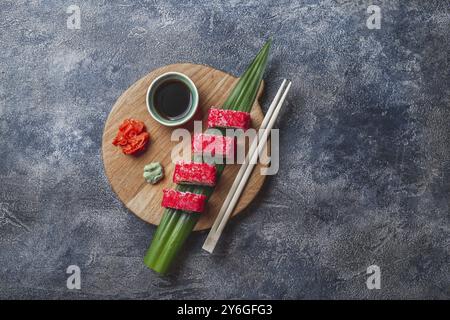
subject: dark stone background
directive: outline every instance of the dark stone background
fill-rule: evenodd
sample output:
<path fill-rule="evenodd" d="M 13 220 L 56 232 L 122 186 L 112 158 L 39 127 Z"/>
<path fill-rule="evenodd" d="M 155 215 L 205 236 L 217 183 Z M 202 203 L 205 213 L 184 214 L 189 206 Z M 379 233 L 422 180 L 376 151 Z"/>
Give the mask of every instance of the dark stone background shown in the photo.
<path fill-rule="evenodd" d="M 159 1 L 5 1 L 0 3 L 0 155 L 0 298 L 283 298 L 441 298 L 450 298 L 449 237 L 450 148 L 449 1 L 239 1 Z M 238 76 L 270 35 L 275 39 L 266 78 L 267 88 L 263 104 L 266 108 L 284 76 L 294 81 L 285 112 L 280 120 L 281 166 L 278 175 L 269 178 L 258 198 L 243 215 L 230 223 L 213 257 L 200 250 L 207 233 L 192 235 L 173 275 L 161 279 L 141 263 L 155 229 L 127 211 L 111 190 L 104 175 L 100 151 L 102 128 L 113 103 L 127 87 L 156 67 L 181 61 L 208 64 Z M 73 263 L 82 268 L 82 290 L 74 292 L 66 289 L 66 268 Z M 382 269 L 382 290 L 366 289 L 366 268 L 375 263 Z M 366 7 L 373 2 L 382 8 L 381 30 L 368 30 Z M 81 7 L 81 30 L 66 29 L 66 8 L 73 3 Z"/>

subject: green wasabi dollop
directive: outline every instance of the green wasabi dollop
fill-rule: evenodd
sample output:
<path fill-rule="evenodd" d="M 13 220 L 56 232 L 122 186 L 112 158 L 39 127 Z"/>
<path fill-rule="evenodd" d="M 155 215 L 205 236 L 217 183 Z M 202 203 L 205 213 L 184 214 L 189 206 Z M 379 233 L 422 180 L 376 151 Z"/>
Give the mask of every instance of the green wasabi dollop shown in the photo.
<path fill-rule="evenodd" d="M 144 167 L 144 171 L 143 176 L 147 182 L 152 183 L 150 184 L 155 184 L 159 181 L 164 177 L 164 173 L 163 168 L 159 162 L 152 162 Z"/>

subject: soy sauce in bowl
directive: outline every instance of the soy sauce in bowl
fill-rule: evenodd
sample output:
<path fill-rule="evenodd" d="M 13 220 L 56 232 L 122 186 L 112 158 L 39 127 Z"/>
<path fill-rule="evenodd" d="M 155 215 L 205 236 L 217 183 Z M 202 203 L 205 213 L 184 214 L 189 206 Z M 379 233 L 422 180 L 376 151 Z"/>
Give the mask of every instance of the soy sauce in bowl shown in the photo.
<path fill-rule="evenodd" d="M 157 112 L 164 118 L 168 120 L 177 120 L 183 118 L 187 114 L 191 107 L 192 103 L 192 94 L 190 88 L 182 81 L 175 79 L 171 79 L 171 80 L 161 83 L 156 89 L 154 93 L 154 105 Z"/>
<path fill-rule="evenodd" d="M 152 118 L 162 125 L 172 127 L 179 126 L 188 122 L 194 117 L 199 106 L 199 96 L 198 91 L 193 81 L 185 74 L 177 72 L 166 72 L 152 81 L 147 91 L 146 102 L 148 111 Z"/>

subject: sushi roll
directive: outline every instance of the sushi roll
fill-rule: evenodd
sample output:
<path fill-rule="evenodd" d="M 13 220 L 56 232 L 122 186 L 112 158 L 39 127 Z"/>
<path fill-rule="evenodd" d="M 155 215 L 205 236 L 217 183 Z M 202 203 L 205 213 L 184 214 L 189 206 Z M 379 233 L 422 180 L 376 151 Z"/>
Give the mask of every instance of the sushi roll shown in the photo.
<path fill-rule="evenodd" d="M 196 155 L 209 155 L 213 157 L 217 156 L 222 157 L 229 159 L 233 159 L 235 152 L 235 137 L 231 137 L 219 135 L 215 135 L 203 133 L 198 134 L 194 134 L 192 142 L 192 152 Z"/>
<path fill-rule="evenodd" d="M 247 130 L 250 126 L 251 119 L 250 117 L 250 113 L 246 112 L 232 110 L 222 109 L 210 108 L 208 112 L 208 120 L 207 122 L 208 128 L 230 128 Z"/>
<path fill-rule="evenodd" d="M 202 194 L 197 194 L 189 192 L 183 192 L 171 189 L 163 189 L 163 197 L 161 205 L 164 207 L 169 208 L 180 210 L 200 213 L 204 211 L 206 200 L 206 196 Z"/>
<path fill-rule="evenodd" d="M 180 162 L 175 165 L 175 168 L 173 178 L 173 182 L 179 184 L 189 184 L 209 186 L 214 186 L 216 183 L 216 166 L 206 163 L 186 162 Z"/>

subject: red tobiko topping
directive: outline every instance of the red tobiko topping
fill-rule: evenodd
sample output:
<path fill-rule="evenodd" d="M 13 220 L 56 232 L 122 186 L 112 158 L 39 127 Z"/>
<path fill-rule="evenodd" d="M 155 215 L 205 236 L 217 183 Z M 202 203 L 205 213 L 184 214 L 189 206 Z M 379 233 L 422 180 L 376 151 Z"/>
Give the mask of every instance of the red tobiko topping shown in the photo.
<path fill-rule="evenodd" d="M 187 162 L 178 162 L 175 166 L 173 177 L 173 182 L 179 184 L 188 184 L 201 185 L 214 186 L 216 183 L 216 166 L 207 163 Z"/>
<path fill-rule="evenodd" d="M 164 207 L 169 208 L 180 210 L 200 213 L 204 211 L 206 199 L 206 195 L 201 194 L 197 194 L 189 192 L 183 192 L 175 190 L 169 189 L 163 189 L 163 197 L 161 205 Z"/>
<path fill-rule="evenodd" d="M 250 113 L 241 111 L 230 110 L 224 109 L 210 108 L 208 114 L 208 119 L 207 123 L 209 128 L 217 127 L 218 128 L 232 128 L 246 130 L 250 127 L 251 120 Z"/>
<path fill-rule="evenodd" d="M 231 159 L 235 156 L 234 155 L 236 146 L 235 143 L 235 137 L 208 134 L 204 133 L 200 133 L 198 134 L 194 134 L 192 141 L 192 152 L 195 154 L 201 154 L 214 157 L 215 155 Z"/>

